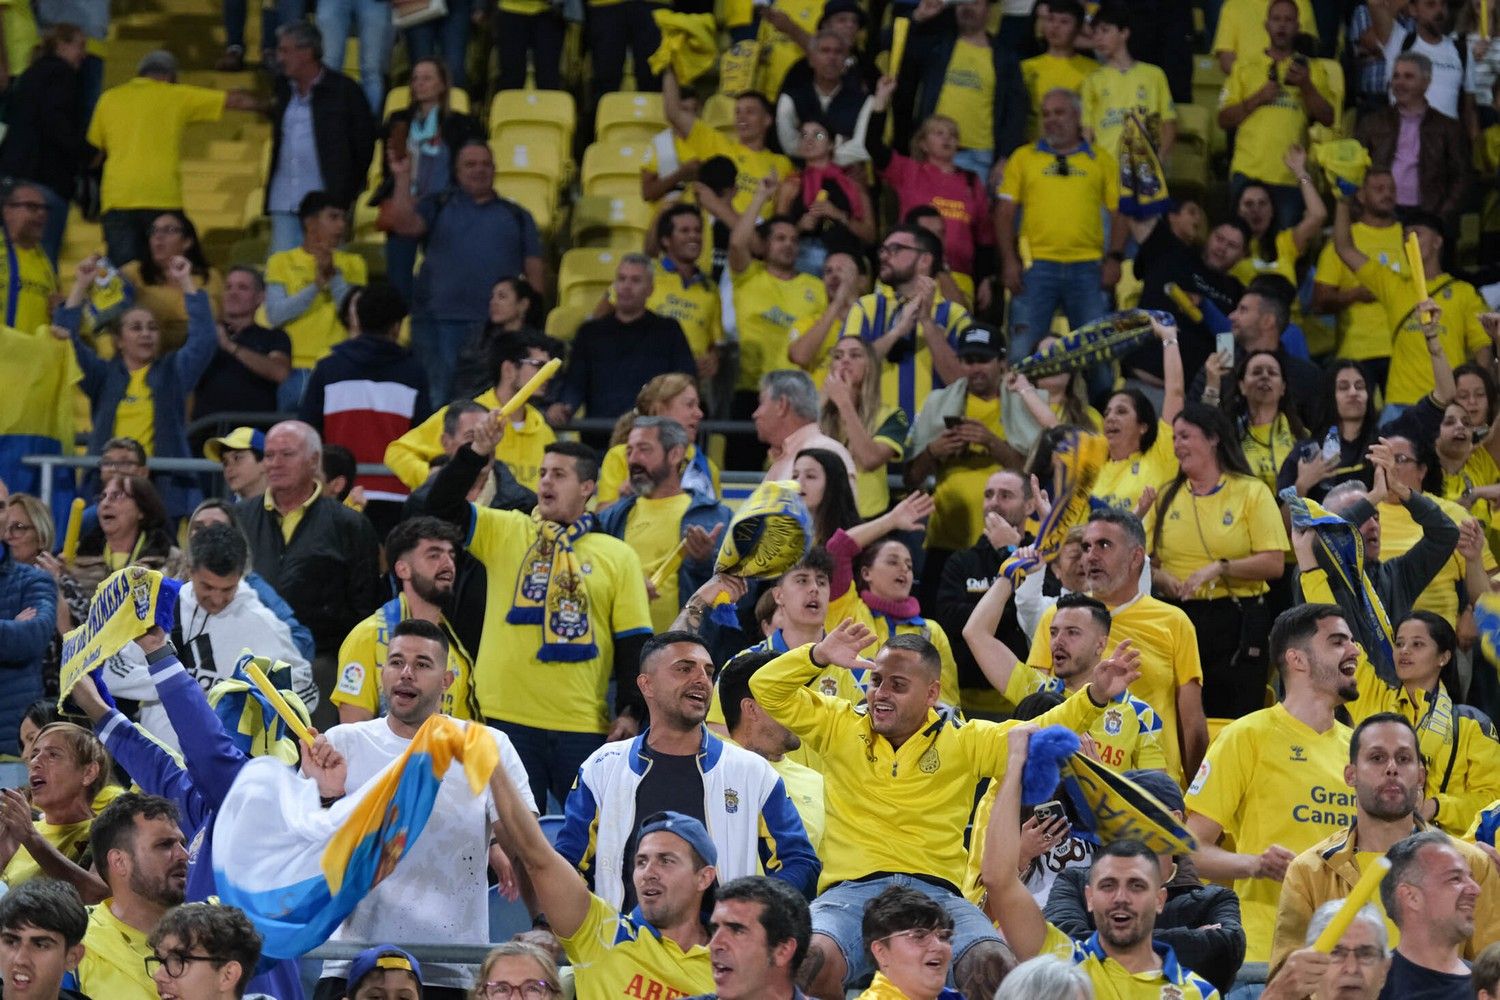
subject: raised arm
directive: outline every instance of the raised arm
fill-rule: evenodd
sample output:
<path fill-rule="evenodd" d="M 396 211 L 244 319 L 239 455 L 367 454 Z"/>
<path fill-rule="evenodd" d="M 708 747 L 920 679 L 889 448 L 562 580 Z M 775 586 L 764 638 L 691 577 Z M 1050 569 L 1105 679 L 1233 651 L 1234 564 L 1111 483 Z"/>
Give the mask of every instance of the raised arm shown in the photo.
<path fill-rule="evenodd" d="M 774 171 L 761 179 L 746 210 L 739 214 L 730 233 L 728 249 L 728 263 L 733 274 L 740 274 L 749 268 L 754 261 L 754 245 L 756 241 L 756 225 L 764 205 L 775 193 L 779 185 L 779 181 Z"/>
<path fill-rule="evenodd" d="M 994 582 L 975 607 L 962 630 L 962 636 L 987 681 L 999 692 L 1005 692 L 1016 668 L 1021 665 L 1021 659 L 995 635 L 1005 608 L 1013 592 L 1016 581 L 1002 573 L 997 575 Z"/>
<path fill-rule="evenodd" d="M 1012 727 L 1006 734 L 1008 749 L 1005 774 L 1001 781 L 986 829 L 980 876 L 985 888 L 985 911 L 996 923 L 1007 943 L 1018 959 L 1023 961 L 1040 954 L 1047 935 L 1047 924 L 1042 911 L 1018 875 L 1022 776 L 1030 737 L 1037 729 L 1033 724 Z"/>
<path fill-rule="evenodd" d="M 661 88 L 664 113 L 668 123 L 676 130 L 677 134 L 686 137 L 692 130 L 697 120 L 697 116 L 685 106 L 682 100 L 680 85 L 672 68 L 663 71 Z"/>
<path fill-rule="evenodd" d="M 1341 198 L 1336 203 L 1334 215 L 1333 238 L 1335 249 L 1339 257 L 1351 272 L 1357 272 L 1367 262 L 1368 257 L 1358 249 L 1353 242 L 1351 226 L 1351 212 L 1349 199 Z"/>
<path fill-rule="evenodd" d="M 1299 257 L 1317 240 L 1327 220 L 1328 215 L 1326 205 L 1306 169 L 1307 152 L 1299 146 L 1294 145 L 1288 149 L 1284 159 L 1297 181 L 1305 205 L 1303 215 L 1293 230 L 1293 238 Z"/>
<path fill-rule="evenodd" d="M 497 766 L 489 779 L 500 828 L 504 831 L 507 845 L 525 869 L 534 888 L 539 906 L 546 915 L 554 933 L 560 937 L 570 937 L 578 931 L 587 916 L 591 901 L 589 889 L 573 866 L 552 847 L 531 808 L 522 798 L 502 766 Z"/>
<path fill-rule="evenodd" d="M 410 155 L 399 155 L 398 151 L 390 149 L 387 153 L 388 166 L 394 182 L 390 202 L 391 230 L 399 235 L 411 239 L 419 239 L 426 234 L 427 228 L 426 222 L 417 211 L 411 184 L 413 165 Z"/>

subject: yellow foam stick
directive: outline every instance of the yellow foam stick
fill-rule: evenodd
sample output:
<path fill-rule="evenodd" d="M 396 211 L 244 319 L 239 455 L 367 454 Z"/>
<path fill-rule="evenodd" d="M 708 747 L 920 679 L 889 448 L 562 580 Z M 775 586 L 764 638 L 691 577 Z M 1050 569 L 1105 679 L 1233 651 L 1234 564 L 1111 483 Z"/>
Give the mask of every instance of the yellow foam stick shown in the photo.
<path fill-rule="evenodd" d="M 520 409 L 534 393 L 556 374 L 563 364 L 561 358 L 552 358 L 535 373 L 531 378 L 513 397 L 499 408 L 499 419 L 504 420 Z"/>
<path fill-rule="evenodd" d="M 1489 0 L 1480 0 L 1479 34 L 1482 39 L 1488 40 L 1490 36 L 1490 9 Z"/>
<path fill-rule="evenodd" d="M 1426 279 L 1419 242 L 1416 233 L 1412 232 L 1408 234 L 1405 246 L 1406 257 L 1410 268 L 1418 303 L 1427 300 L 1428 294 Z M 1431 323 L 1432 318 L 1425 309 L 1419 318 L 1422 323 Z"/>
<path fill-rule="evenodd" d="M 61 559 L 64 564 L 71 564 L 76 558 L 81 532 L 85 501 L 80 497 L 75 497 L 71 505 L 61 553 Z"/>
<path fill-rule="evenodd" d="M 673 567 L 678 555 L 684 550 L 686 543 L 686 536 L 684 536 L 671 553 L 667 556 L 653 573 L 650 579 L 653 587 L 659 589 L 666 577 L 669 569 Z"/>
<path fill-rule="evenodd" d="M 313 737 L 301 720 L 271 682 L 259 665 L 253 661 L 246 664 L 245 669 L 246 674 L 267 699 L 280 717 L 299 739 L 309 746 L 313 745 Z"/>
<path fill-rule="evenodd" d="M 1186 318 L 1193 322 L 1201 322 L 1203 318 L 1203 313 L 1186 292 L 1175 283 L 1167 283 L 1164 288 L 1169 297 L 1178 307 Z"/>
<path fill-rule="evenodd" d="M 893 18 L 892 27 L 892 44 L 887 74 L 894 78 L 898 76 L 910 26 L 910 19 L 905 17 Z"/>
<path fill-rule="evenodd" d="M 1326 954 L 1330 953 L 1353 921 L 1360 908 L 1365 905 L 1376 892 L 1384 875 L 1391 867 L 1391 863 L 1384 855 L 1374 859 L 1365 869 L 1356 885 L 1346 898 L 1338 911 L 1313 944 L 1314 950 Z"/>

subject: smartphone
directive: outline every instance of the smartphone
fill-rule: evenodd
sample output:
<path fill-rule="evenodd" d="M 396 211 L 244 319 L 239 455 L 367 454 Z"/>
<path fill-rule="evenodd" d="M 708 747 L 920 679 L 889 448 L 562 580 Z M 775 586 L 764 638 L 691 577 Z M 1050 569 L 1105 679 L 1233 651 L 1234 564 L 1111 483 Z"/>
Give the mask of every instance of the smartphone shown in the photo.
<path fill-rule="evenodd" d="M 1045 825 L 1058 818 L 1063 818 L 1065 815 L 1063 807 L 1059 800 L 1050 800 L 1034 807 L 1033 814 L 1039 825 Z"/>
<path fill-rule="evenodd" d="M 944 426 L 948 429 L 953 429 L 964 423 L 965 418 L 957 415 L 949 415 L 944 417 Z"/>
<path fill-rule="evenodd" d="M 1233 366 L 1234 356 L 1234 340 L 1233 333 L 1228 331 L 1216 334 L 1216 350 L 1224 368 L 1228 369 Z"/>

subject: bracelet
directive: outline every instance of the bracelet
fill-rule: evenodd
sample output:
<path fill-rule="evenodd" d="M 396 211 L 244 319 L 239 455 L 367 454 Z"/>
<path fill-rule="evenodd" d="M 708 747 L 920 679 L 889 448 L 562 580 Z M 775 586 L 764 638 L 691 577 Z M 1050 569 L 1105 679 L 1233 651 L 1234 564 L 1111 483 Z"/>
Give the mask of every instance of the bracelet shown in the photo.
<path fill-rule="evenodd" d="M 1162 347 L 1173 347 L 1178 345 L 1178 338 L 1170 338 L 1162 341 Z"/>
<path fill-rule="evenodd" d="M 1311 179 L 1309 175 L 1303 174 L 1298 177 L 1298 183 L 1310 183 Z"/>
<path fill-rule="evenodd" d="M 1221 398 L 1220 390 L 1212 388 L 1205 388 L 1201 395 L 1201 400 L 1205 402 L 1218 402 Z"/>

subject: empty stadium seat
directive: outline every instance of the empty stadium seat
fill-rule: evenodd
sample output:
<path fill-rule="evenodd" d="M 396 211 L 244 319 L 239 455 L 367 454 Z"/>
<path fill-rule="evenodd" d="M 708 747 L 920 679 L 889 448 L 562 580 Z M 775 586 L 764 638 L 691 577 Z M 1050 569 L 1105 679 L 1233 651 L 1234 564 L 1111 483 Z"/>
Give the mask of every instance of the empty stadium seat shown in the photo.
<path fill-rule="evenodd" d="M 557 186 L 565 177 L 563 145 L 555 132 L 526 125 L 509 126 L 501 135 L 493 137 L 489 144 L 495 159 L 497 173 L 514 174 L 528 174 L 545 178 Z"/>
<path fill-rule="evenodd" d="M 499 194 L 527 209 L 533 217 L 543 239 L 549 238 L 552 231 L 557 205 L 557 188 L 554 180 L 531 173 L 512 173 L 497 169 L 495 188 Z"/>
<path fill-rule="evenodd" d="M 408 107 L 411 103 L 411 94 L 409 86 L 403 85 L 390 88 L 385 98 L 382 115 L 382 121 L 386 120 L 394 112 Z M 472 110 L 468 93 L 460 88 L 450 88 L 448 94 L 448 106 L 451 111 L 467 114 Z"/>
<path fill-rule="evenodd" d="M 599 141 L 631 142 L 643 134 L 650 136 L 666 127 L 661 95 L 657 93 L 633 93 L 617 92 L 604 95 L 600 100 L 596 113 L 595 132 Z"/>
<path fill-rule="evenodd" d="M 609 248 L 574 248 L 563 254 L 558 273 L 558 300 L 560 304 L 585 304 L 592 306 L 613 281 L 616 268 L 625 251 Z"/>
<path fill-rule="evenodd" d="M 488 124 L 492 136 L 508 125 L 523 123 L 553 126 L 561 130 L 565 148 L 570 144 L 576 128 L 576 107 L 572 94 L 563 91 L 519 90 L 498 91 L 490 103 Z"/>
<path fill-rule="evenodd" d="M 641 201 L 638 194 L 629 196 L 585 195 L 574 202 L 570 228 L 574 246 L 600 245 L 604 246 L 638 248 L 642 246 L 653 216 L 650 206 Z"/>
<path fill-rule="evenodd" d="M 634 143 L 622 144 L 601 140 L 590 145 L 584 154 L 581 174 L 583 194 L 640 198 L 640 175 L 649 158 L 650 145 Z"/>
<path fill-rule="evenodd" d="M 589 318 L 598 299 L 597 293 L 588 304 L 560 305 L 551 310 L 546 317 L 545 332 L 547 336 L 565 342 L 571 342 L 579 326 Z"/>

